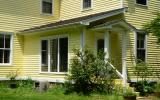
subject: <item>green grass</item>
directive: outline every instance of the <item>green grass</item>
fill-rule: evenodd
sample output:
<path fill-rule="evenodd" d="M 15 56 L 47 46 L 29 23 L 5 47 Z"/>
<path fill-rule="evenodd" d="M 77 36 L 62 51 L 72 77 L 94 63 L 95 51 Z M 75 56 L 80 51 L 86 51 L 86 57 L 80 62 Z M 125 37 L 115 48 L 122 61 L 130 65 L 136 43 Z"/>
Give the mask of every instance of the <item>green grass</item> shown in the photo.
<path fill-rule="evenodd" d="M 93 94 L 89 96 L 77 95 L 79 94 L 74 93 L 67 95 L 64 94 L 64 90 L 61 86 L 57 86 L 53 88 L 50 89 L 46 92 L 41 93 L 34 90 L 32 88 L 20 87 L 16 89 L 11 89 L 4 86 L 0 86 L 0 100 L 123 100 L 123 96 L 109 95 Z"/>

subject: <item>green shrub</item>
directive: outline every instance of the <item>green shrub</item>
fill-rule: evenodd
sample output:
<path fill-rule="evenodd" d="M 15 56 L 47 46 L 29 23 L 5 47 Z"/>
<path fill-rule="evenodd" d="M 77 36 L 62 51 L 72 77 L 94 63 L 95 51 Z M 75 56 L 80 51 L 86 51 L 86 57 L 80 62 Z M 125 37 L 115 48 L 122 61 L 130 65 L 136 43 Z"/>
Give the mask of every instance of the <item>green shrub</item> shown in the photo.
<path fill-rule="evenodd" d="M 112 93 L 114 84 L 113 80 L 115 76 L 116 75 L 114 70 L 111 68 L 107 62 L 107 60 L 105 63 L 104 56 L 105 54 L 102 52 L 98 53 L 97 57 L 91 50 L 86 49 L 82 51 L 76 49 L 74 52 L 76 56 L 73 60 L 71 64 L 70 75 L 68 75 L 68 80 L 65 85 L 66 86 L 66 90 L 67 92 L 71 92 L 74 91 L 78 93 L 89 94 L 92 92 L 108 93 Z"/>
<path fill-rule="evenodd" d="M 137 82 L 135 83 L 135 87 L 136 91 L 140 92 L 140 95 L 145 96 L 143 95 L 147 95 L 153 92 L 154 88 L 154 83 L 147 80 L 148 77 L 151 76 L 152 76 L 152 70 L 149 69 L 150 66 L 146 63 L 140 60 L 137 60 L 137 63 L 135 67 L 133 68 L 135 68 L 135 72 L 134 72 L 137 77 Z"/>
<path fill-rule="evenodd" d="M 140 92 L 140 95 L 144 96 L 145 95 L 149 95 L 149 94 L 154 92 L 155 84 L 155 83 L 147 81 L 147 80 L 143 81 L 138 81 L 135 86 L 136 91 Z"/>

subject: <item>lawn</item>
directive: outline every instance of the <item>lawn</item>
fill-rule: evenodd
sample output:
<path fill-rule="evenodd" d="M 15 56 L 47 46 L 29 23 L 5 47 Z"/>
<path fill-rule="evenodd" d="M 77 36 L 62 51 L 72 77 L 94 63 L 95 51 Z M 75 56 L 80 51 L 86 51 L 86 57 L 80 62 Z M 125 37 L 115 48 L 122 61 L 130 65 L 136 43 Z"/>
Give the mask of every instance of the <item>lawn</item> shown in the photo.
<path fill-rule="evenodd" d="M 64 94 L 64 90 L 62 86 L 56 86 L 53 88 L 52 88 L 45 92 L 41 93 L 37 91 L 34 89 L 26 87 L 20 87 L 16 89 L 11 89 L 5 86 L 6 87 L 2 86 L 0 88 L 0 100 L 123 100 L 123 97 L 122 96 L 110 95 L 95 94 L 91 94 L 90 96 L 79 95 L 75 93 L 70 94 L 66 95 Z"/>

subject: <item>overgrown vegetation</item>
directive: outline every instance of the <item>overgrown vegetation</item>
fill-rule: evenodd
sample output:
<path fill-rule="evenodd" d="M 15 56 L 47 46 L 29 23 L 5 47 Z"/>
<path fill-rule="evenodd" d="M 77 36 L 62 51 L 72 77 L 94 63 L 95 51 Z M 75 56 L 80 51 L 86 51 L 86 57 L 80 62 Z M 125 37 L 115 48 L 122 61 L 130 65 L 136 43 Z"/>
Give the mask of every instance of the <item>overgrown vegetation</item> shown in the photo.
<path fill-rule="evenodd" d="M 157 37 L 158 41 L 156 42 L 160 43 L 160 14 L 157 14 L 156 18 L 155 18 L 151 21 L 148 23 L 144 25 L 144 30 L 148 32 L 149 33 L 153 33 L 153 35 Z"/>
<path fill-rule="evenodd" d="M 112 95 L 93 94 L 89 96 L 86 96 L 78 95 L 75 93 L 73 93 L 69 95 L 65 95 L 64 93 L 65 89 L 64 89 L 63 85 L 55 85 L 51 88 L 45 92 L 39 92 L 34 89 L 32 84 L 32 81 L 30 80 L 25 81 L 23 80 L 24 81 L 19 81 L 19 84 L 21 84 L 18 88 L 14 89 L 9 88 L 7 83 L 9 82 L 7 81 L 0 82 L 0 100 L 123 100 L 123 98 L 122 96 Z"/>
<path fill-rule="evenodd" d="M 153 74 L 152 73 L 152 72 L 149 68 L 148 64 L 144 62 L 141 61 L 137 63 L 135 67 L 135 74 L 137 77 L 137 81 L 134 86 L 136 90 L 136 91 L 140 92 L 140 95 L 144 96 L 145 95 L 149 95 L 147 94 L 153 93 L 154 89 L 154 85 L 156 84 L 146 79 Z"/>
<path fill-rule="evenodd" d="M 70 75 L 68 75 L 68 80 L 65 85 L 66 85 L 66 93 L 73 92 L 81 93 L 87 95 L 93 92 L 106 93 L 111 94 L 113 91 L 114 84 L 113 80 L 115 79 L 116 75 L 115 71 L 109 66 L 108 62 L 104 60 L 104 55 L 106 55 L 102 52 L 99 52 L 97 56 L 90 50 L 89 49 L 85 49 L 82 51 L 75 49 L 74 52 L 76 56 L 73 60 L 71 66 Z"/>

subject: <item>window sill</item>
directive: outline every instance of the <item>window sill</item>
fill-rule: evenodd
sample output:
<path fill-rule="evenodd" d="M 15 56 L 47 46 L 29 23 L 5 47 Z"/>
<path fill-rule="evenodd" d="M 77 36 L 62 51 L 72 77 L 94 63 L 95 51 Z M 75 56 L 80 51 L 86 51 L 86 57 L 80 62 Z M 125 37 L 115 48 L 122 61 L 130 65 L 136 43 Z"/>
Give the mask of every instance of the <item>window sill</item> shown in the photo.
<path fill-rule="evenodd" d="M 67 72 L 40 72 L 40 74 L 50 74 L 63 75 L 67 75 L 69 73 Z"/>
<path fill-rule="evenodd" d="M 82 8 L 81 12 L 82 11 L 83 12 L 92 10 L 92 8 Z"/>
<path fill-rule="evenodd" d="M 0 64 L 0 66 L 4 67 L 3 66 L 5 67 L 6 66 L 12 66 L 12 64 L 8 63 L 10 64 Z"/>
<path fill-rule="evenodd" d="M 138 3 L 134 4 L 139 7 L 142 7 L 147 8 L 148 6 L 149 5 L 137 4 Z"/>
<path fill-rule="evenodd" d="M 54 16 L 52 12 L 52 14 L 46 13 L 41 13 L 42 16 Z"/>

